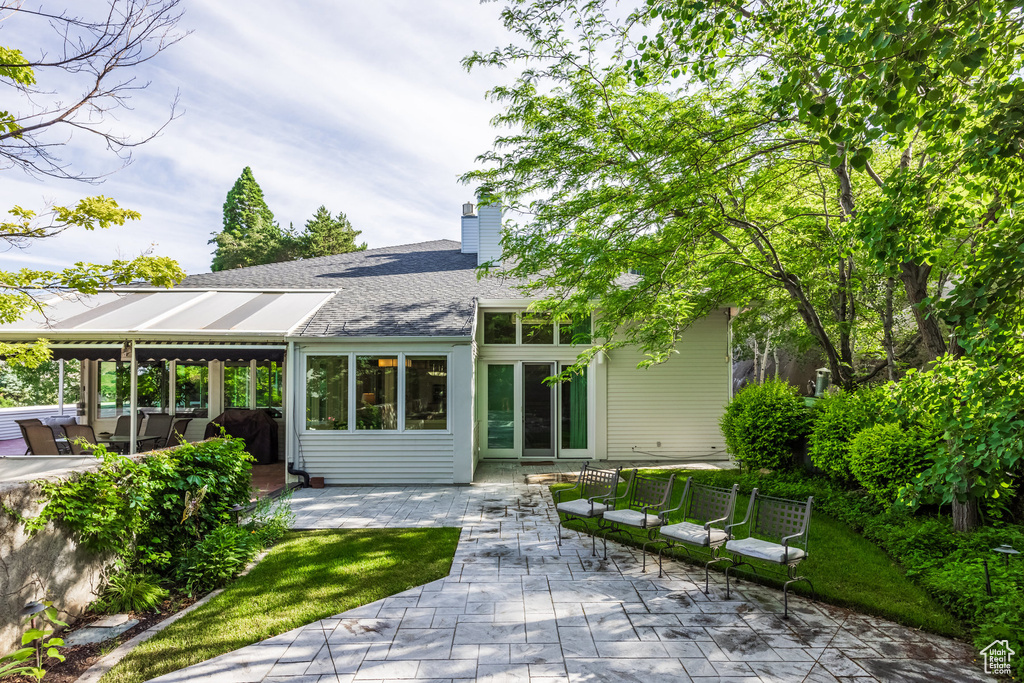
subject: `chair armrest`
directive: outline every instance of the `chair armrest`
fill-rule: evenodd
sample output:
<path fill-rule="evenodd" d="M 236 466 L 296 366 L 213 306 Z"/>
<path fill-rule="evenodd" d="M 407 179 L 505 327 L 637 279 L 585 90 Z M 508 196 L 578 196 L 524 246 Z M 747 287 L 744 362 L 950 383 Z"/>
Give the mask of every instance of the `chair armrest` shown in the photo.
<path fill-rule="evenodd" d="M 712 524 L 717 523 L 725 522 L 730 518 L 728 516 L 721 518 L 707 521 L 704 525 L 704 529 L 706 530 L 710 529 Z"/>
<path fill-rule="evenodd" d="M 581 489 L 581 481 L 574 486 L 570 488 L 566 489 L 562 489 L 555 492 L 554 496 L 556 504 L 559 503 L 562 495 L 563 494 Z"/>
<path fill-rule="evenodd" d="M 758 489 L 754 488 L 749 499 L 746 513 L 744 518 L 741 522 L 732 524 L 726 525 L 724 529 L 731 539 L 733 528 L 744 526 L 749 522 L 757 495 Z"/>

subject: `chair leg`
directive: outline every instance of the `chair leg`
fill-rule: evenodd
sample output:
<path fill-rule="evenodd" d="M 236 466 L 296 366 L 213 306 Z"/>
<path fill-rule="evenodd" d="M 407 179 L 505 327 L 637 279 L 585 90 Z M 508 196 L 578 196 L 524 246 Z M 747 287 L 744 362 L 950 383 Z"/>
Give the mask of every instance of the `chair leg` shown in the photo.
<path fill-rule="evenodd" d="M 794 577 L 793 574 L 794 567 L 790 566 L 788 572 L 789 580 L 784 583 L 784 612 L 783 619 L 788 619 L 788 589 L 790 584 L 802 581 L 806 581 L 810 586 L 812 591 L 812 595 L 815 593 L 813 585 L 807 577 L 802 576 L 798 577 Z"/>
<path fill-rule="evenodd" d="M 713 559 L 705 563 L 705 594 L 709 594 L 709 574 L 710 566 L 717 563 L 722 562 L 727 562 L 732 560 L 730 558 L 718 557 L 713 557 Z M 728 590 L 727 592 L 727 598 L 728 596 Z"/>
<path fill-rule="evenodd" d="M 561 535 L 561 531 L 563 524 L 561 517 L 559 517 L 559 521 L 556 526 L 556 542 L 557 546 L 561 546 L 562 537 Z"/>
<path fill-rule="evenodd" d="M 654 544 L 664 544 L 667 542 L 658 540 L 651 539 L 642 546 L 642 551 L 643 555 L 642 562 L 642 573 L 646 573 L 646 568 L 647 546 Z M 661 573 L 659 569 L 659 579 L 661 575 Z M 659 559 L 660 557 L 660 550 L 659 552 Z"/>
<path fill-rule="evenodd" d="M 730 569 L 745 565 L 750 565 L 746 562 L 736 562 L 730 558 L 728 558 L 732 563 L 725 571 L 727 587 L 727 593 L 726 598 L 730 599 L 731 595 L 730 590 L 731 590 L 730 586 L 729 573 Z"/>

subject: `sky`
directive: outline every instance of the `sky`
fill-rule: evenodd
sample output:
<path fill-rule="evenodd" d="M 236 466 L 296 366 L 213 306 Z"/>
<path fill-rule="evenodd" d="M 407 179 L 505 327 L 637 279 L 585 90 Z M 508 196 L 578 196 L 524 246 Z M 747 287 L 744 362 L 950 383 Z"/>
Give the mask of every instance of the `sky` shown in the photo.
<path fill-rule="evenodd" d="M 484 70 L 465 71 L 459 61 L 474 50 L 485 51 L 511 42 L 500 21 L 501 4 L 472 0 L 323 0 L 286 3 L 257 0 L 184 0 L 185 15 L 178 27 L 191 33 L 134 73 L 149 86 L 133 94 L 130 111 L 120 111 L 112 124 L 141 136 L 161 126 L 177 93 L 179 114 L 157 138 L 133 150 L 133 162 L 96 185 L 64 180 L 33 178 L 14 168 L 0 171 L 0 207 L 44 208 L 47 203 L 73 203 L 83 196 L 103 194 L 142 214 L 142 220 L 95 232 L 73 230 L 23 249 L 0 250 L 0 270 L 27 268 L 55 269 L 79 261 L 102 263 L 147 252 L 173 258 L 189 273 L 209 272 L 212 253 L 208 240 L 221 228 L 224 197 L 245 166 L 250 166 L 277 221 L 301 227 L 321 204 L 334 213 L 343 211 L 371 248 L 437 239 L 459 239 L 461 204 L 472 199 L 472 188 L 458 183 L 461 174 L 476 167 L 475 157 L 489 149 L 497 132 L 488 122 L 500 109 L 484 97 L 487 90 L 510 75 Z M 62 155 L 78 169 L 101 173 L 119 168 L 119 160 L 79 134 L 71 137 Z M 24 27 L 0 23 L 0 45 L 21 48 L 28 56 L 51 45 L 52 33 L 47 27 Z M 75 0 L 74 11 L 106 7 L 105 0 Z"/>

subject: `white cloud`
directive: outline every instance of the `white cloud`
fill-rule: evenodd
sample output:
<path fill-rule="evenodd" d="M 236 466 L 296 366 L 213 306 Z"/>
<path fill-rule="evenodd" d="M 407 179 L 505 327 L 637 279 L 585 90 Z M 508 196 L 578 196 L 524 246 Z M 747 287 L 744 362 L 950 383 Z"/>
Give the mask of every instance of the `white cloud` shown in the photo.
<path fill-rule="evenodd" d="M 0 194 L 0 205 L 40 206 L 44 196 L 63 202 L 88 194 L 105 194 L 144 214 L 139 224 L 93 233 L 71 232 L 17 254 L 19 262 L 45 267 L 81 260 L 100 262 L 142 252 L 155 244 L 155 252 L 178 259 L 190 273 L 209 269 L 209 235 L 220 228 L 223 198 L 244 166 L 251 166 L 278 221 L 301 226 L 320 204 L 346 213 L 372 247 L 442 238 L 458 239 L 460 207 L 472 190 L 457 183 L 458 175 L 474 167 L 474 157 L 488 149 L 494 133 L 487 123 L 498 109 L 484 100 L 484 92 L 505 74 L 465 72 L 458 61 L 474 50 L 486 50 L 509 41 L 499 22 L 500 5 L 469 0 L 395 0 L 283 3 L 261 1 L 189 3 L 183 25 L 194 33 L 147 65 L 138 75 L 152 84 L 133 99 L 134 111 L 119 116 L 125 129 L 144 134 L 162 121 L 175 90 L 180 90 L 184 116 L 170 124 L 160 137 L 135 150 L 135 162 L 96 188 L 68 182 L 32 180 L 8 170 Z M 75 142 L 75 161 L 94 161 L 88 144 Z"/>

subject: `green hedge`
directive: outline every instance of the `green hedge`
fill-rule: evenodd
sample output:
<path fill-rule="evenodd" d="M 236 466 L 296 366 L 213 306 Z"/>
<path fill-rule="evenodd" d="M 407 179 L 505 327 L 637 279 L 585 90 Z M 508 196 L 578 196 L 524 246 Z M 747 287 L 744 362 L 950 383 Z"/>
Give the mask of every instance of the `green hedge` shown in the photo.
<path fill-rule="evenodd" d="M 860 388 L 857 392 L 832 391 L 818 401 L 815 408 L 808 444 L 808 451 L 812 464 L 837 481 L 845 483 L 853 483 L 854 478 L 850 468 L 850 444 L 858 432 L 879 422 L 893 421 L 893 402 L 885 387 Z"/>
<path fill-rule="evenodd" d="M 934 442 L 926 438 L 918 428 L 906 428 L 898 424 L 890 423 L 875 425 L 862 430 L 856 434 L 849 446 L 849 466 L 856 480 L 882 505 L 889 507 L 896 502 L 901 489 L 909 485 L 917 475 L 927 467 L 928 453 Z"/>
<path fill-rule="evenodd" d="M 780 380 L 770 380 L 760 385 L 749 385 L 740 391 L 727 407 L 720 424 L 730 454 L 750 469 L 783 469 L 791 467 L 794 463 L 795 450 L 808 431 L 808 415 L 802 399 L 798 394 L 796 388 Z"/>

